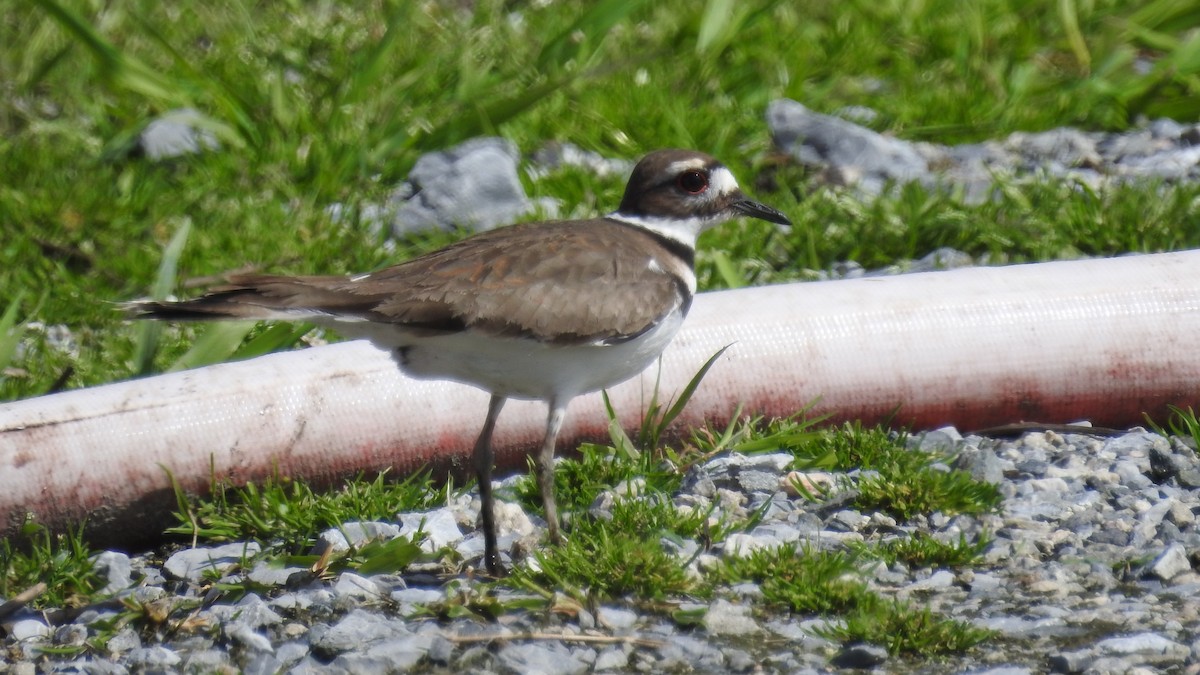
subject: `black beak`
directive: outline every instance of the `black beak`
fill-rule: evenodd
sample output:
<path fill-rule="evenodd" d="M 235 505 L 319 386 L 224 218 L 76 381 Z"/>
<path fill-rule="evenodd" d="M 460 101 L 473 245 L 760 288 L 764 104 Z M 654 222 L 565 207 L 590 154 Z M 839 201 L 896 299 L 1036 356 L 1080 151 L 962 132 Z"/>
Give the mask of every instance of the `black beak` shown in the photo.
<path fill-rule="evenodd" d="M 781 225 L 790 226 L 791 222 L 783 213 L 773 208 L 749 199 L 742 199 L 732 203 L 731 207 L 745 215 Z"/>

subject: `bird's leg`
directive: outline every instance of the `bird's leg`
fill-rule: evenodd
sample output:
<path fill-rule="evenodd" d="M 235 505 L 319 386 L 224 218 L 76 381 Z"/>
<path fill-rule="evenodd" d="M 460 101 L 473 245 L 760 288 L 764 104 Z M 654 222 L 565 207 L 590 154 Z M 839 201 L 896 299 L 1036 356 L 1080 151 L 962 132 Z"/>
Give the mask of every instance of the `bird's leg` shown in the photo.
<path fill-rule="evenodd" d="M 498 550 L 491 477 L 494 460 L 492 437 L 497 418 L 506 401 L 505 397 L 493 394 L 490 399 L 487 414 L 484 425 L 474 447 L 472 459 L 479 487 L 481 503 L 481 524 L 485 539 L 485 562 L 488 572 L 496 577 L 502 574 Z"/>
<path fill-rule="evenodd" d="M 551 541 L 557 544 L 561 542 L 555 496 L 554 475 L 554 455 L 557 436 L 564 421 L 567 401 L 561 401 L 556 398 L 548 401 L 549 411 L 544 440 L 536 460 L 536 468 L 539 487 L 543 502 L 545 516 Z"/>

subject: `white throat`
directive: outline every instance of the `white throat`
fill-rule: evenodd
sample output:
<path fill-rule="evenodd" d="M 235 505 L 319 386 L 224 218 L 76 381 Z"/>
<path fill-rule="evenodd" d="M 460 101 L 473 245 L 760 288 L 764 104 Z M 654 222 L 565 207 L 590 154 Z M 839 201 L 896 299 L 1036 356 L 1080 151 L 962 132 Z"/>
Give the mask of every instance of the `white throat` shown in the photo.
<path fill-rule="evenodd" d="M 625 223 L 653 233 L 686 246 L 691 249 L 695 249 L 699 234 L 710 227 L 720 223 L 719 219 L 703 219 L 695 217 L 684 219 L 663 217 L 630 215 L 618 212 L 614 212 L 606 216 L 610 219 Z"/>

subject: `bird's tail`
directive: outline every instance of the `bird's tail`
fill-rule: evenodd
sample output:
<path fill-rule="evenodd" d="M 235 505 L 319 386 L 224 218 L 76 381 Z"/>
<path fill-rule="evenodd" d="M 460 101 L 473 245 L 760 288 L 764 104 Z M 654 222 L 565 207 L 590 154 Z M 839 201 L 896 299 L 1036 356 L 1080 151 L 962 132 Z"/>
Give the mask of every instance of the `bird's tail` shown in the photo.
<path fill-rule="evenodd" d="M 203 295 L 193 299 L 174 301 L 145 300 L 123 303 L 120 308 L 133 318 L 165 320 L 217 320 L 240 319 L 262 320 L 267 319 L 302 320 L 324 315 L 333 311 L 352 313 L 357 309 L 345 294 L 335 293 L 334 288 L 347 282 L 342 277 L 289 277 L 269 275 L 241 275 L 231 277 L 228 284 L 214 288 Z"/>

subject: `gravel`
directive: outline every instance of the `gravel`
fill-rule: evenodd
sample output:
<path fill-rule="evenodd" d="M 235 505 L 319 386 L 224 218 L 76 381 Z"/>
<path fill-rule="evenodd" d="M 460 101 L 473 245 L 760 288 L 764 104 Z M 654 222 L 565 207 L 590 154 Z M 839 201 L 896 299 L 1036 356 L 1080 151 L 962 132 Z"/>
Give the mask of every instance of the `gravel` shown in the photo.
<path fill-rule="evenodd" d="M 981 564 L 957 570 L 881 566 L 864 574 L 873 589 L 1000 634 L 969 653 L 922 661 L 888 654 L 879 644 L 840 645 L 814 635 L 828 620 L 768 609 L 756 584 L 741 583 L 704 602 L 685 603 L 677 609 L 702 616 L 698 626 L 681 626 L 642 604 L 614 601 L 569 613 L 510 611 L 493 623 L 436 610 L 475 588 L 469 576 L 444 584 L 426 568 L 397 575 L 363 575 L 347 572 L 316 579 L 303 568 L 266 565 L 253 542 L 179 550 L 165 559 L 108 550 L 93 557 L 95 570 L 116 600 L 171 610 L 186 620 L 157 630 L 118 624 L 122 604 L 111 600 L 67 612 L 18 611 L 0 619 L 0 673 L 369 673 L 438 672 L 546 673 L 695 671 L 702 672 L 818 672 L 841 668 L 1004 675 L 1023 673 L 1200 672 L 1200 461 L 1190 445 L 1140 430 L 1111 437 L 1037 430 L 1015 439 L 966 435 L 948 427 L 912 439 L 913 447 L 954 455 L 951 465 L 999 487 L 1005 499 L 1001 513 L 980 517 L 925 516 L 906 522 L 855 510 L 846 492 L 816 503 L 796 494 L 797 482 L 813 491 L 834 481 L 829 473 L 792 471 L 789 454 L 721 455 L 691 470 L 675 506 L 739 518 L 761 511 L 758 526 L 715 545 L 664 539 L 664 548 L 687 560 L 698 574 L 724 557 L 799 541 L 836 549 L 879 532 L 906 534 L 921 531 L 941 538 L 992 536 Z M 867 108 L 826 117 L 785 99 L 771 104 L 767 119 L 778 146 L 837 181 L 871 194 L 896 181 L 962 185 L 970 199 L 987 199 L 996 176 L 1065 178 L 1094 184 L 1145 179 L 1196 180 L 1200 168 L 1200 128 L 1158 119 L 1125 134 L 1098 134 L 1062 129 L 958 147 L 906 143 L 852 123 L 875 119 Z M 474 527 L 479 501 L 467 494 L 432 512 L 400 514 L 394 522 L 347 522 L 322 534 L 319 546 L 340 550 L 370 540 L 426 532 L 426 551 L 448 549 L 469 562 L 482 555 L 482 536 Z M 427 160 L 393 208 L 395 229 L 415 227 L 395 214 L 441 223 L 427 208 L 458 199 L 437 183 L 472 163 L 490 166 L 516 157 L 511 145 L 493 140 L 472 141 Z M 501 551 L 520 558 L 536 548 L 545 526 L 514 503 L 499 503 Z M 535 159 L 543 172 L 568 163 L 623 171 L 621 163 L 564 145 L 550 146 Z M 946 249 L 884 273 L 973 265 L 968 255 Z M 634 480 L 593 503 L 591 513 L 603 517 L 616 498 L 636 498 L 645 485 Z M 215 144 L 195 130 L 182 132 L 169 152 L 216 150 Z M 494 189 L 512 192 L 511 213 L 532 208 L 508 168 Z M 247 589 L 241 596 L 210 592 L 217 580 Z M 833 277 L 869 274 L 851 262 L 832 269 Z M 510 590 L 496 590 L 500 602 L 536 599 Z"/>
<path fill-rule="evenodd" d="M 799 163 L 814 170 L 829 184 L 849 187 L 865 195 L 879 195 L 891 186 L 915 181 L 928 187 L 960 190 L 964 201 L 977 204 L 996 196 L 996 180 L 1017 184 L 1050 178 L 1074 181 L 1097 191 L 1111 185 L 1151 179 L 1173 182 L 1200 180 L 1200 124 L 1185 125 L 1168 119 L 1150 120 L 1140 127 L 1123 133 L 1087 132 L 1067 127 L 1034 133 L 1016 132 L 1004 139 L 954 146 L 909 141 L 887 136 L 855 123 L 851 120 L 871 121 L 871 116 L 830 115 L 814 112 L 795 100 L 779 99 L 769 105 L 765 116 L 776 145 Z"/>
<path fill-rule="evenodd" d="M 782 454 L 718 456 L 691 471 L 676 502 L 741 517 L 769 502 L 760 524 L 704 551 L 699 542 L 673 543 L 698 569 L 722 557 L 801 540 L 835 548 L 874 532 L 925 532 L 948 539 L 990 532 L 994 540 L 977 566 L 953 570 L 880 566 L 863 574 L 875 591 L 922 605 L 941 615 L 997 631 L 1000 636 L 967 653 L 927 662 L 889 654 L 878 644 L 837 645 L 812 633 L 827 620 L 767 608 L 755 583 L 739 583 L 706 602 L 685 602 L 677 608 L 698 617 L 699 626 L 685 627 L 642 605 L 613 601 L 572 614 L 510 611 L 493 624 L 434 610 L 473 586 L 467 577 L 446 586 L 427 570 L 377 576 L 346 572 L 293 587 L 285 574 L 257 577 L 262 585 L 234 600 L 208 593 L 212 578 L 236 585 L 258 547 L 239 543 L 178 551 L 157 568 L 152 558 L 106 551 L 94 557 L 94 565 L 118 595 L 151 603 L 192 603 L 186 626 L 170 631 L 111 627 L 117 611 L 110 603 L 84 609 L 53 626 L 43 614 L 23 609 L 1 623 L 4 633 L 0 672 L 140 672 L 355 673 L 450 672 L 545 673 L 694 671 L 705 672 L 778 672 L 884 668 L 890 672 L 1006 673 L 1197 672 L 1200 668 L 1200 526 L 1200 489 L 1181 485 L 1179 477 L 1200 468 L 1195 451 L 1181 442 L 1136 429 L 1112 438 L 1045 431 L 1007 439 L 967 435 L 945 428 L 911 440 L 918 449 L 956 453 L 959 468 L 984 467 L 1006 496 L 1002 512 L 980 517 L 918 517 L 911 523 L 788 495 L 781 487 L 792 473 Z M 403 529 L 442 521 L 448 547 L 478 557 L 477 530 L 460 524 L 478 501 L 465 496 L 441 511 L 401 514 L 395 523 L 349 523 L 333 531 L 395 537 Z M 52 653 L 54 647 L 81 645 L 102 633 L 113 637 L 76 655 Z M 501 602 L 533 598 L 510 590 L 497 590 Z M 620 491 L 636 495 L 643 486 L 631 482 Z"/>

